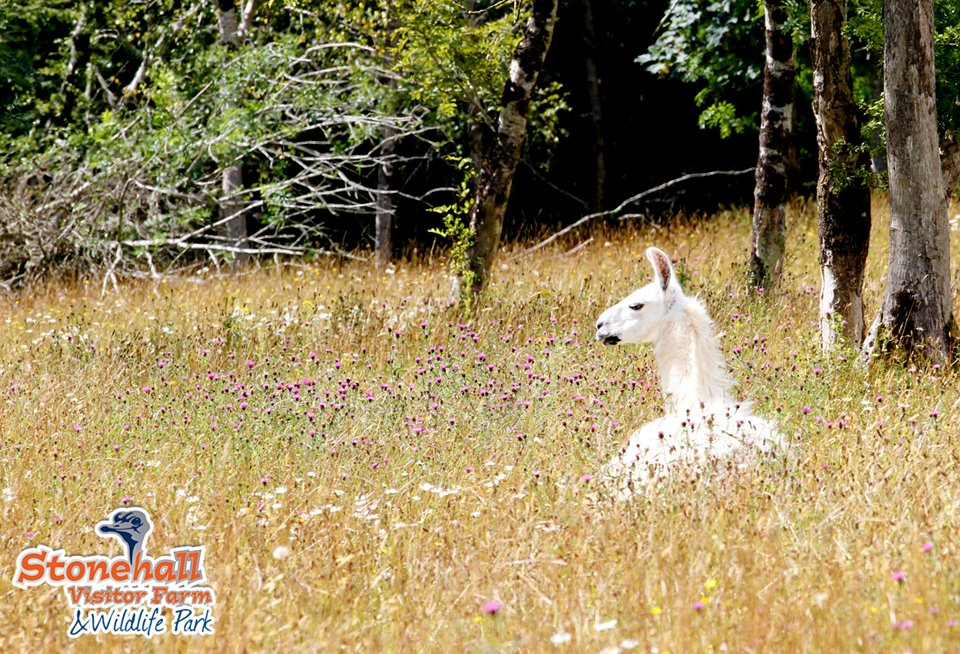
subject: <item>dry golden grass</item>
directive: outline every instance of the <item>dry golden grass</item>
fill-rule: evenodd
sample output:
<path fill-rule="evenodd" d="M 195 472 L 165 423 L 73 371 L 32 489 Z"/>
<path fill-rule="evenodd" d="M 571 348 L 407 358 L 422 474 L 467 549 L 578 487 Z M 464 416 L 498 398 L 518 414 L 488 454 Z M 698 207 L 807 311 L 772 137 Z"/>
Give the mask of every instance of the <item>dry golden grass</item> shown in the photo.
<path fill-rule="evenodd" d="M 441 261 L 406 262 L 386 276 L 357 263 L 266 269 L 236 278 L 132 284 L 102 298 L 98 282 L 67 289 L 54 286 L 4 302 L 0 337 L 0 651 L 613 652 L 924 652 L 960 650 L 960 507 L 958 379 L 954 371 L 881 365 L 865 372 L 854 367 L 852 352 L 821 358 L 817 330 L 817 235 L 810 207 L 797 205 L 784 288 L 775 299 L 751 296 L 742 282 L 750 226 L 744 211 L 616 232 L 596 228 L 591 243 L 566 257 L 562 247 L 515 260 L 520 248 L 507 249 L 483 309 L 467 320 L 448 309 Z M 591 341 L 595 316 L 649 277 L 642 249 L 655 243 L 677 258 L 686 291 L 704 297 L 718 325 L 739 392 L 795 440 L 792 460 L 697 484 L 668 484 L 626 504 L 598 498 L 589 477 L 633 429 L 661 412 L 656 375 L 648 348 L 602 348 Z M 71 612 L 62 590 L 45 587 L 20 590 L 10 584 L 18 552 L 39 542 L 76 554 L 120 552 L 91 529 L 124 501 L 148 507 L 156 525 L 148 547 L 155 556 L 181 544 L 205 544 L 209 582 L 217 593 L 215 636 L 66 637 Z M 872 317 L 882 291 L 886 209 L 877 203 L 867 300 Z M 289 547 L 289 558 L 274 558 L 277 546 Z M 500 602 L 495 615 L 483 611 L 489 601 Z"/>

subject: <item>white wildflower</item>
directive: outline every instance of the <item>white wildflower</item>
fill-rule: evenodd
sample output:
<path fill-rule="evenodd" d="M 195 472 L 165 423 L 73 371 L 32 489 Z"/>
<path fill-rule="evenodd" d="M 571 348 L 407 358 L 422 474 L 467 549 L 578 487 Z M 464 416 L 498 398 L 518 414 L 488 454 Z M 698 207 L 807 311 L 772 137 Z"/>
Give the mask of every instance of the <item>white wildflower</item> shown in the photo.
<path fill-rule="evenodd" d="M 564 632 L 557 632 L 551 636 L 550 640 L 552 644 L 557 645 L 562 645 L 568 643 L 573 639 L 570 633 Z"/>

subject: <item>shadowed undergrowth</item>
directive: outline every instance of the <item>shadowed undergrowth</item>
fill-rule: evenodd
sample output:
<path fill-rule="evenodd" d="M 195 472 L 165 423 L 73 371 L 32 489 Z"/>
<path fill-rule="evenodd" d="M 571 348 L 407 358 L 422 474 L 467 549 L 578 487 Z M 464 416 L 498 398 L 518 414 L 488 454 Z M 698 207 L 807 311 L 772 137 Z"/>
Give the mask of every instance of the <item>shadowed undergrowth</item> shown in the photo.
<path fill-rule="evenodd" d="M 614 232 L 594 230 L 592 242 L 566 257 L 562 248 L 515 260 L 505 252 L 483 309 L 467 319 L 447 308 L 442 261 L 405 262 L 386 275 L 355 263 L 265 269 L 240 277 L 130 284 L 101 298 L 98 282 L 7 299 L 0 329 L 0 618 L 0 650 L 347 651 L 661 651 L 944 651 L 960 647 L 960 560 L 955 543 L 960 521 L 957 373 L 935 368 L 855 368 L 853 352 L 825 359 L 818 353 L 816 227 L 806 207 L 788 238 L 787 277 L 777 298 L 760 297 L 745 290 L 749 216 L 743 212 Z M 635 427 L 663 412 L 653 358 L 644 348 L 604 348 L 593 343 L 593 321 L 602 310 L 649 280 L 642 250 L 654 243 L 676 258 L 685 291 L 703 297 L 714 318 L 740 396 L 777 422 L 795 444 L 792 460 L 693 483 L 665 484 L 648 497 L 620 504 L 598 496 L 591 476 Z M 91 527 L 123 503 L 146 506 L 154 517 L 153 552 L 188 543 L 205 543 L 209 581 L 217 593 L 215 635 L 196 640 L 167 635 L 150 639 L 65 636 L 70 613 L 63 591 L 44 587 L 18 591 L 9 583 L 19 550 L 41 543 L 73 553 L 114 553 Z M 868 268 L 867 311 L 875 311 L 882 291 L 885 237 L 878 227 Z M 886 223 L 883 206 L 875 205 L 875 224 Z"/>

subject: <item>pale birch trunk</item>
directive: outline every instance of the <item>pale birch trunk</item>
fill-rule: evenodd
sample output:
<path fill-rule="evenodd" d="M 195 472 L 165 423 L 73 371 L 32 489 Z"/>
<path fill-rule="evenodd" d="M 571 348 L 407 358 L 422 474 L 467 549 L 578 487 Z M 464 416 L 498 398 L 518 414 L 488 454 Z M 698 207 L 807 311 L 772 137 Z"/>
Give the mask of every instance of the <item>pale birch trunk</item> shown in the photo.
<path fill-rule="evenodd" d="M 820 243 L 821 288 L 819 317 L 823 352 L 831 352 L 841 339 L 853 347 L 859 347 L 865 335 L 862 288 L 869 243 L 871 220 L 869 179 L 869 156 L 862 144 L 857 107 L 853 94 L 849 44 L 843 32 L 847 13 L 846 0 L 813 0 L 811 4 L 811 47 L 814 76 L 814 111 L 817 128 L 819 171 L 817 202 Z"/>
<path fill-rule="evenodd" d="M 937 134 L 935 96 L 933 0 L 884 0 L 885 47 L 884 56 L 885 107 L 890 198 L 890 242 L 888 276 L 882 307 L 865 348 L 866 353 L 898 350 L 937 362 L 949 361 L 953 326 L 950 274 L 949 226 Z"/>
<path fill-rule="evenodd" d="M 479 292 L 486 284 L 499 247 L 504 218 L 516 167 L 521 155 L 533 91 L 551 41 L 555 22 L 558 0 L 533 0 L 531 14 L 524 29 L 523 36 L 515 51 L 510 65 L 509 78 L 504 89 L 496 131 L 484 153 L 478 174 L 474 204 L 471 211 L 470 226 L 474 234 L 474 242 L 468 253 L 468 265 L 472 292 Z"/>
<path fill-rule="evenodd" d="M 257 7 L 257 0 L 247 0 L 244 6 L 241 18 L 237 30 L 237 37 L 238 43 L 243 42 L 247 39 L 252 28 L 252 23 Z"/>
<path fill-rule="evenodd" d="M 795 93 L 795 73 L 794 50 L 791 34 L 784 28 L 788 17 L 785 0 L 764 0 L 766 40 L 766 52 L 758 163 L 756 173 L 755 200 L 752 229 L 751 274 L 754 285 L 770 289 L 778 286 L 782 271 L 786 239 L 786 207 L 789 197 L 789 162 L 793 137 L 793 108 Z"/>

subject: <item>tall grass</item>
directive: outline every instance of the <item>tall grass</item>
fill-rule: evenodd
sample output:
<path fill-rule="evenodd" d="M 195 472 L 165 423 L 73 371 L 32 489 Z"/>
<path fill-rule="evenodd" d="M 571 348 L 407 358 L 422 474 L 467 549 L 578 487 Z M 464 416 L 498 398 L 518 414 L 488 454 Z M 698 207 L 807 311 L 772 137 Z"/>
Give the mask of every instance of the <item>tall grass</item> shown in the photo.
<path fill-rule="evenodd" d="M 130 284 L 101 298 L 99 283 L 49 287 L 4 301 L 0 338 L 0 651 L 614 652 L 696 652 L 955 651 L 960 648 L 960 491 L 957 375 L 953 370 L 880 364 L 866 371 L 856 368 L 852 351 L 822 358 L 817 330 L 817 234 L 809 206 L 797 205 L 784 288 L 771 298 L 745 290 L 749 216 L 743 211 L 617 231 L 596 228 L 591 243 L 566 256 L 563 247 L 524 258 L 508 247 L 482 310 L 466 319 L 447 307 L 443 261 L 406 261 L 388 275 L 351 262 L 270 268 L 237 277 Z M 642 250 L 654 243 L 676 257 L 686 293 L 701 295 L 713 314 L 741 398 L 749 399 L 795 443 L 790 459 L 695 483 L 668 483 L 626 504 L 606 499 L 590 477 L 634 428 L 663 411 L 653 360 L 646 348 L 603 348 L 592 341 L 595 316 L 650 277 Z M 154 518 L 151 553 L 186 544 L 205 544 L 209 581 L 217 593 L 215 635 L 199 638 L 66 637 L 70 611 L 62 591 L 45 587 L 21 591 L 10 584 L 18 552 L 39 542 L 74 553 L 119 553 L 91 528 L 123 503 L 147 506 Z M 883 289 L 885 207 L 877 202 L 866 298 L 873 316 Z"/>

